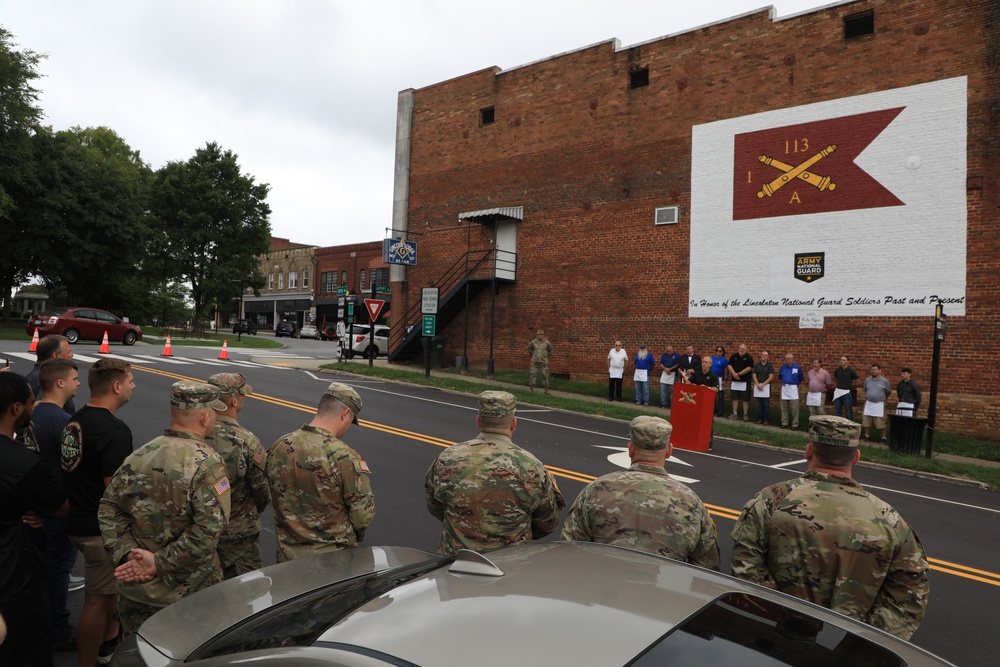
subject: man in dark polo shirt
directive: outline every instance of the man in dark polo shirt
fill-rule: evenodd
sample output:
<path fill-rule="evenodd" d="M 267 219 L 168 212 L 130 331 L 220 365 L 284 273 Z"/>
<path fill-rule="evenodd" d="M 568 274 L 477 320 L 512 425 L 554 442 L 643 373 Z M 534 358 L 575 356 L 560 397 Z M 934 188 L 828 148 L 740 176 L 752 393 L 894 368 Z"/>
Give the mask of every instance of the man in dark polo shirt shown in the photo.
<path fill-rule="evenodd" d="M 110 656 L 119 635 L 119 626 L 114 616 L 117 605 L 117 591 L 114 566 L 105 550 L 98 521 L 98 510 L 102 496 L 113 475 L 133 450 L 132 435 L 128 426 L 115 415 L 129 400 L 135 387 L 129 362 L 113 358 L 102 358 L 91 366 L 88 376 L 91 400 L 71 417 L 62 434 L 62 460 L 63 480 L 71 507 L 68 519 L 68 532 L 72 541 L 85 558 L 85 600 L 77 625 L 77 647 L 80 664 L 96 664 L 98 654 Z"/>
<path fill-rule="evenodd" d="M 754 365 L 754 359 L 748 352 L 747 344 L 739 344 L 738 352 L 730 357 L 727 371 L 731 380 L 731 389 L 732 413 L 728 418 L 733 419 L 739 419 L 739 404 L 743 404 L 743 421 L 749 422 L 749 410 L 751 391 L 753 380 L 752 373 Z M 742 384 L 743 389 L 734 388 L 733 385 L 739 386 Z"/>

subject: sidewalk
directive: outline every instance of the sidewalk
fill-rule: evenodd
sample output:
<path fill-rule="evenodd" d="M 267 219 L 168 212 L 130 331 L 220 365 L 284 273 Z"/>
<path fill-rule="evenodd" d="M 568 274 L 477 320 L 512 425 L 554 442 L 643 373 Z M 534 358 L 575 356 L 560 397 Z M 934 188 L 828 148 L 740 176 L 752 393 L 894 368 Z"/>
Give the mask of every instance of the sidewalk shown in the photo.
<path fill-rule="evenodd" d="M 294 367 L 311 371 L 321 371 L 320 367 L 327 364 L 337 364 L 337 371 L 351 372 L 351 365 L 368 365 L 369 360 L 358 358 L 338 363 L 336 358 L 325 360 L 313 360 L 297 359 L 290 363 L 289 361 L 277 362 L 271 359 L 261 358 L 260 362 Z M 527 389 L 524 385 L 506 383 L 471 375 L 464 375 L 432 369 L 430 372 L 432 376 L 464 380 L 470 382 L 520 390 Z M 941 460 L 976 465 L 993 468 L 1000 468 L 1000 462 L 965 457 L 947 454 L 935 453 L 934 457 Z M 607 403 L 606 399 L 560 391 L 550 390 L 551 395 L 564 398 L 595 403 Z M 423 376 L 425 370 L 419 367 L 389 364 L 384 357 L 375 360 L 374 365 L 390 368 Z M 671 411 L 650 404 L 642 409 L 668 418 Z M 738 422 L 744 426 L 769 431 L 779 432 L 779 428 L 775 426 Z M 766 446 L 759 443 L 746 442 L 745 444 L 756 446 Z M 716 417 L 722 422 L 731 423 L 724 417 Z M 871 446 L 879 446 L 874 443 L 866 443 Z M 807 434 L 803 429 L 802 434 Z"/>

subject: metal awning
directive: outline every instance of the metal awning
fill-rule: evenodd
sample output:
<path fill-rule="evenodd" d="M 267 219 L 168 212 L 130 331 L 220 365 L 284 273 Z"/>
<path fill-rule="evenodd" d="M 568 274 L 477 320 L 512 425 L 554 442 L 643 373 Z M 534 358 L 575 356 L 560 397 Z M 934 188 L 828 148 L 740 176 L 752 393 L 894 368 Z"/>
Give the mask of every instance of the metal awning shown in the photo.
<path fill-rule="evenodd" d="M 503 207 L 487 209 L 462 213 L 458 215 L 458 220 L 473 220 L 481 222 L 494 222 L 500 220 L 510 220 L 523 221 L 523 206 L 517 206 L 515 207 Z"/>

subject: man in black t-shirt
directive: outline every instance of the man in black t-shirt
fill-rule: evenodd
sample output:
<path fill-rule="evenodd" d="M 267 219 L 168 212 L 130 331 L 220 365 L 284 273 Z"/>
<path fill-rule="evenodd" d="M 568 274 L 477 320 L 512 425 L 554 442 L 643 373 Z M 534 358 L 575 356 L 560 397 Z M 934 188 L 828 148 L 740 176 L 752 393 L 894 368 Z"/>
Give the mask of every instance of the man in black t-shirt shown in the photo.
<path fill-rule="evenodd" d="M 132 435 L 128 426 L 115 415 L 130 398 L 135 385 L 130 364 L 120 359 L 102 358 L 91 366 L 88 376 L 91 400 L 71 417 L 62 434 L 61 464 L 64 483 L 70 504 L 68 527 L 70 538 L 85 558 L 85 601 L 77 626 L 77 647 L 80 664 L 94 664 L 99 654 L 109 656 L 114 649 L 119 633 L 119 626 L 114 617 L 117 604 L 117 590 L 113 564 L 105 550 L 97 517 L 100 501 L 111 478 L 133 449 Z"/>
<path fill-rule="evenodd" d="M 743 409 L 743 420 L 749 422 L 749 408 L 753 382 L 752 372 L 754 365 L 754 359 L 748 352 L 747 344 L 740 344 L 737 353 L 730 357 L 727 371 L 732 383 L 743 383 L 744 389 L 733 388 L 731 383 L 730 393 L 733 411 L 729 419 L 739 419 L 739 405 L 742 401 Z"/>
<path fill-rule="evenodd" d="M 10 634 L 0 646 L 0 665 L 52 665 L 50 612 L 44 563 L 44 536 L 40 529 L 42 516 L 63 516 L 68 508 L 65 495 L 50 469 L 39 455 L 13 440 L 14 431 L 29 425 L 34 403 L 34 395 L 25 378 L 13 373 L 0 373 L 0 614 L 5 620 Z"/>

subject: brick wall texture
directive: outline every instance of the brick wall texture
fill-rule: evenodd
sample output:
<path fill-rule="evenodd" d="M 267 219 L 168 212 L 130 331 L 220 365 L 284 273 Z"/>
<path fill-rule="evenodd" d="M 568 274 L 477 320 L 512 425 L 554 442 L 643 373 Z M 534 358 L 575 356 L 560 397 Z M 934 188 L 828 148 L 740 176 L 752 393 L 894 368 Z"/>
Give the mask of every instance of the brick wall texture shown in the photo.
<path fill-rule="evenodd" d="M 909 365 L 927 395 L 932 359 L 933 312 L 924 317 L 826 317 L 823 329 L 800 329 L 798 317 L 689 318 L 688 311 L 692 127 L 713 121 L 954 78 L 968 77 L 966 316 L 950 318 L 941 358 L 937 428 L 997 439 L 1000 430 L 1000 285 L 997 281 L 1000 191 L 1000 0 L 858 0 L 775 22 L 766 10 L 620 50 L 612 41 L 505 71 L 493 67 L 414 91 L 408 228 L 421 232 L 418 266 L 407 269 L 407 281 L 393 285 L 396 319 L 468 249 L 489 247 L 493 228 L 488 224 L 458 222 L 458 212 L 523 205 L 525 219 L 518 224 L 516 282 L 499 284 L 495 304 L 494 357 L 497 368 L 527 367 L 527 343 L 538 327 L 546 329 L 556 348 L 549 371 L 577 379 L 606 381 L 606 353 L 617 336 L 632 354 L 645 341 L 657 356 L 668 342 L 681 352 L 687 343 L 708 354 L 721 342 L 730 353 L 744 341 L 755 357 L 765 348 L 776 361 L 792 350 L 804 368 L 817 355 L 831 368 L 840 354 L 849 354 L 862 378 L 877 360 L 894 386 L 901 367 Z M 491 299 L 487 288 L 470 303 L 468 363 L 484 368 L 489 351 Z M 772 238 L 719 238 L 719 247 L 745 253 L 748 265 L 767 254 Z M 462 352 L 466 318 L 459 315 L 438 332 L 447 336 L 446 359 Z M 844 18 L 873 10 L 875 33 L 845 40 Z M 856 259 L 861 272 L 866 261 L 905 263 L 888 245 Z M 680 205 L 680 224 L 653 226 L 654 208 Z M 648 67 L 649 86 L 630 89 L 628 72 Z M 495 123 L 481 124 L 481 109 L 494 107 Z M 931 224 L 925 243 L 936 244 Z"/>

